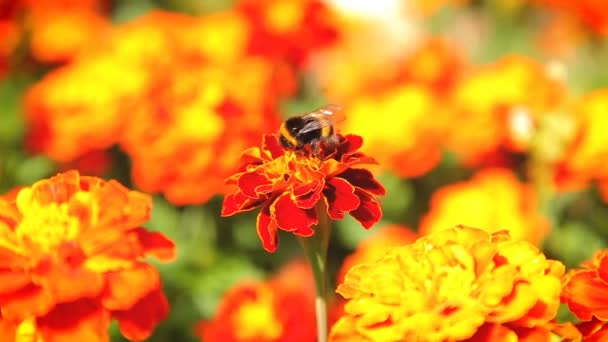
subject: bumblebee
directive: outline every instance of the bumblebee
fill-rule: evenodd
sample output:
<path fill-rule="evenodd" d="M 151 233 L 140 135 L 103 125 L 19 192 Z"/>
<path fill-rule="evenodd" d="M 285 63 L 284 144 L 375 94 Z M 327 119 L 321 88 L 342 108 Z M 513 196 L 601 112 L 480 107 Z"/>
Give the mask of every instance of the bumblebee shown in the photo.
<path fill-rule="evenodd" d="M 280 127 L 279 134 L 279 142 L 284 148 L 304 153 L 311 152 L 318 157 L 321 147 L 325 153 L 334 149 L 339 141 L 334 125 L 343 113 L 342 106 L 331 104 L 305 114 L 287 119 Z"/>

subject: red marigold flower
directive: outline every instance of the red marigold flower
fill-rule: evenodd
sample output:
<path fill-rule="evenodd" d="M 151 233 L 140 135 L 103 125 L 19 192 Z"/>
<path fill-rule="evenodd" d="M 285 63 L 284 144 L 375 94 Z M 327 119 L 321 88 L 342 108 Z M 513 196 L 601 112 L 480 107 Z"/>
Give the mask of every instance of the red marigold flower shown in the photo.
<path fill-rule="evenodd" d="M 440 231 L 452 226 L 459 224 L 484 228 L 491 232 L 502 230 L 508 230 L 512 237 L 517 240 L 526 240 L 536 245 L 540 245 L 549 232 L 551 227 L 548 220 L 539 213 L 536 193 L 530 185 L 520 182 L 510 170 L 504 169 L 486 169 L 479 172 L 469 181 L 459 182 L 447 185 L 437 190 L 432 196 L 430 210 L 420 221 L 419 232 L 424 235 Z"/>
<path fill-rule="evenodd" d="M 315 293 L 312 273 L 309 266 L 304 262 L 295 262 L 289 264 L 275 277 L 267 281 L 244 281 L 234 286 L 225 294 L 213 320 L 201 322 L 196 329 L 203 341 L 250 342 L 316 342 L 314 297 Z"/>
<path fill-rule="evenodd" d="M 324 203 L 328 217 L 335 220 L 343 219 L 346 212 L 356 219 L 367 229 L 380 220 L 382 213 L 376 195 L 385 195 L 385 189 L 367 169 L 354 167 L 366 164 L 375 163 L 373 159 L 357 151 L 363 143 L 363 139 L 355 135 L 340 136 L 340 141 L 334 152 L 319 158 L 302 155 L 290 150 L 285 150 L 280 146 L 276 135 L 265 135 L 261 148 L 255 147 L 245 151 L 242 158 L 243 164 L 239 172 L 227 179 L 227 183 L 236 186 L 236 190 L 225 197 L 222 210 L 222 216 L 227 216 L 261 207 L 257 222 L 257 230 L 265 249 L 270 252 L 274 252 L 278 245 L 277 229 L 281 229 L 303 237 L 311 236 L 316 231 L 311 227 L 318 223 L 317 204 Z"/>
<path fill-rule="evenodd" d="M 286 61 L 297 66 L 303 65 L 311 53 L 327 46 L 336 41 L 338 34 L 338 24 L 334 15 L 325 1 L 317 0 L 239 0 L 236 6 L 236 10 L 245 16 L 251 28 L 251 38 L 249 42 L 248 51 L 254 55 L 259 55 L 282 62 Z"/>
<path fill-rule="evenodd" d="M 412 245 L 392 248 L 380 259 L 375 262 L 357 265 L 348 272 L 343 283 L 336 291 L 348 300 L 345 306 L 345 315 L 333 326 L 329 341 L 505 341 L 549 341 L 551 322 L 557 312 L 564 266 L 559 261 L 549 260 L 535 247 L 528 242 L 512 240 L 506 231 L 491 234 L 480 229 L 460 226 L 417 239 Z"/>
<path fill-rule="evenodd" d="M 161 281 L 157 270 L 143 261 L 144 257 L 153 256 L 163 261 L 172 260 L 175 256 L 174 244 L 160 233 L 149 232 L 139 226 L 149 219 L 152 201 L 149 196 L 127 189 L 115 181 L 105 181 L 98 178 L 81 176 L 74 170 L 36 183 L 0 198 L 0 300 L 0 334 L 8 331 L 13 337 L 28 334 L 43 341 L 65 340 L 108 341 L 107 329 L 111 319 L 117 319 L 123 336 L 131 340 L 141 340 L 147 338 L 156 326 L 168 314 L 168 303 L 162 291 Z M 2 327 L 15 327 L 7 330 Z"/>

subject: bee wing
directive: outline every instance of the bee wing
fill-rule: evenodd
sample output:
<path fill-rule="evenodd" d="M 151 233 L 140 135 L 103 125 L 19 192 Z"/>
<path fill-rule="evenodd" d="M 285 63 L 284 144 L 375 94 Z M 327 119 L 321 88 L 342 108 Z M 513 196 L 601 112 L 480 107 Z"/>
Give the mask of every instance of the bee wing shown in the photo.
<path fill-rule="evenodd" d="M 344 110 L 342 106 L 335 104 L 329 104 L 325 106 L 315 110 L 303 116 L 308 116 L 312 117 L 330 119 L 334 123 L 338 122 L 344 119 Z"/>
<path fill-rule="evenodd" d="M 299 130 L 299 134 L 303 134 L 315 130 L 324 128 L 344 120 L 343 106 L 338 105 L 334 104 L 330 104 L 303 115 L 303 117 L 312 117 L 320 120 L 311 121 L 306 124 Z"/>

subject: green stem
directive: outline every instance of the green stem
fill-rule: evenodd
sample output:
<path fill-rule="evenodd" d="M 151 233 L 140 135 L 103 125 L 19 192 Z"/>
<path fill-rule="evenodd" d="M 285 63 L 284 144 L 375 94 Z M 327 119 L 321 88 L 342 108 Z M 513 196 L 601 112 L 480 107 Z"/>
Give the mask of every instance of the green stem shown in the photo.
<path fill-rule="evenodd" d="M 314 278 L 316 290 L 315 306 L 317 327 L 318 342 L 326 342 L 328 334 L 327 307 L 328 281 L 327 277 L 326 260 L 330 234 L 330 230 L 331 222 L 328 216 L 324 203 L 321 205 L 317 205 L 317 210 L 319 217 L 319 223 L 316 228 L 315 234 L 309 237 L 300 237 L 299 240 L 305 252 L 312 270 Z"/>

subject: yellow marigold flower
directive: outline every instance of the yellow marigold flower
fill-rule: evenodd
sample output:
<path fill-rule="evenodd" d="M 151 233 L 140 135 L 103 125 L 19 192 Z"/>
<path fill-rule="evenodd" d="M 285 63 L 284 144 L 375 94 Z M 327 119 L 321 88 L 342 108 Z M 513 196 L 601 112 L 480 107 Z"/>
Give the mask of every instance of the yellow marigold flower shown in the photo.
<path fill-rule="evenodd" d="M 463 160 L 471 164 L 480 164 L 504 150 L 511 152 L 525 152 L 529 148 L 540 118 L 557 109 L 562 105 L 566 94 L 564 84 L 548 71 L 542 64 L 523 56 L 513 55 L 501 59 L 494 63 L 481 67 L 456 86 L 451 99 L 450 112 L 452 116 L 449 120 L 451 127 L 451 134 L 446 137 L 447 147 L 462 156 Z"/>
<path fill-rule="evenodd" d="M 608 128 L 608 89 L 601 89 L 589 93 L 577 102 L 573 108 L 577 122 L 577 133 L 559 166 L 558 182 L 562 185 L 578 187 L 584 187 L 591 181 L 600 180 L 600 188 L 604 199 L 608 200 L 608 172 L 603 161 L 608 154 L 608 139 L 605 133 Z"/>
<path fill-rule="evenodd" d="M 361 148 L 365 153 L 374 156 L 379 163 L 403 176 L 418 176 L 428 171 L 438 164 L 441 157 L 440 140 L 444 134 L 442 121 L 436 118 L 442 113 L 433 95 L 427 88 L 414 85 L 402 85 L 383 92 L 361 96 L 349 103 L 348 108 L 347 119 L 342 126 L 343 130 L 356 132 L 365 138 L 366 144 Z M 435 119 L 429 120 L 431 114 Z"/>
<path fill-rule="evenodd" d="M 532 187 L 519 181 L 512 172 L 506 169 L 487 169 L 479 172 L 469 181 L 460 182 L 444 186 L 435 192 L 432 197 L 430 210 L 421 220 L 419 230 L 420 234 L 431 234 L 458 224 L 464 224 L 469 226 L 482 227 L 490 232 L 507 229 L 513 238 L 519 240 L 526 240 L 536 245 L 540 244 L 549 232 L 550 228 L 549 221 L 539 214 L 536 195 Z"/>
<path fill-rule="evenodd" d="M 374 263 L 362 264 L 353 267 L 347 274 L 344 282 L 336 291 L 349 301 L 345 306 L 345 315 L 333 326 L 329 341 L 517 341 L 520 335 L 548 336 L 547 326 L 557 312 L 561 287 L 560 277 L 564 274 L 564 266 L 559 261 L 549 260 L 534 246 L 524 241 L 513 241 L 505 230 L 491 234 L 476 228 L 458 226 L 438 233 L 423 237 L 411 245 L 390 249 L 385 256 Z"/>

